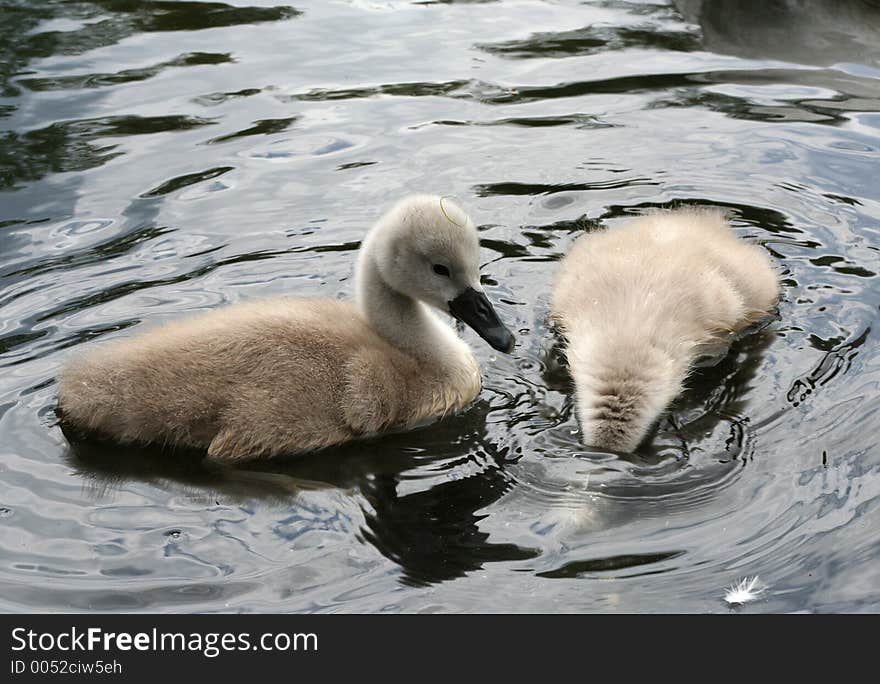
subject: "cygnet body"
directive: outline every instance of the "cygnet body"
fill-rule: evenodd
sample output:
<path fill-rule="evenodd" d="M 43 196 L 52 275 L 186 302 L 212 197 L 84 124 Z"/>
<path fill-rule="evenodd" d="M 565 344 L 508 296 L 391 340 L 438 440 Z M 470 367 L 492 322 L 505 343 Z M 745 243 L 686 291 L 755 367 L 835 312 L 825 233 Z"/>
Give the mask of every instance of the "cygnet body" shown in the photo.
<path fill-rule="evenodd" d="M 152 443 L 207 449 L 209 458 L 232 460 L 316 450 L 391 429 L 408 428 L 462 409 L 475 399 L 481 387 L 480 370 L 468 346 L 430 308 L 447 312 L 471 326 L 495 348 L 509 353 L 514 337 L 501 323 L 479 284 L 477 230 L 464 212 L 451 201 L 422 194 L 402 200 L 369 231 L 359 251 L 356 273 L 356 301 L 282 298 L 233 305 L 191 319 L 173 322 L 141 335 L 100 345 L 73 360 L 60 374 L 58 411 L 62 425 L 122 442 Z"/>
<path fill-rule="evenodd" d="M 656 213 L 633 220 L 622 227 L 590 233 L 578 239 L 561 263 L 553 292 L 552 315 L 566 341 L 565 352 L 575 387 L 577 412 L 583 444 L 605 449 L 631 451 L 637 447 L 672 400 L 679 394 L 696 358 L 711 345 L 730 340 L 731 335 L 770 313 L 779 296 L 779 278 L 767 254 L 761 247 L 738 239 L 720 212 L 690 208 Z"/>

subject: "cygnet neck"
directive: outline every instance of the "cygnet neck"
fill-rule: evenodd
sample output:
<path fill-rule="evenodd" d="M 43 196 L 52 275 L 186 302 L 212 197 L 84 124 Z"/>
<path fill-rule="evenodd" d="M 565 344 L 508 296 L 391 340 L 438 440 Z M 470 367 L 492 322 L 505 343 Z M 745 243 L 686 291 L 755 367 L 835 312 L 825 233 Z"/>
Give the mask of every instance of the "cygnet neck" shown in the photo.
<path fill-rule="evenodd" d="M 356 277 L 356 299 L 359 310 L 373 329 L 391 344 L 417 357 L 442 360 L 455 353 L 462 344 L 450 326 L 444 323 L 424 304 L 392 288 L 383 278 L 368 240 L 359 256 Z"/>

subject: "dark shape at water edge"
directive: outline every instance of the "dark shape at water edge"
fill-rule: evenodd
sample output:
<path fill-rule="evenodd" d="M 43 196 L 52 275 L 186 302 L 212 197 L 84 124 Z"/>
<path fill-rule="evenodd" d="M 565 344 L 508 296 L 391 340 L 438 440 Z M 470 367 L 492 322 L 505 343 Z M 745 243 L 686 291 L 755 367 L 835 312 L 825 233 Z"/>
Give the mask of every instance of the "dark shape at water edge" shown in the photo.
<path fill-rule="evenodd" d="M 880 43 L 877 32 L 880 21 L 880 4 L 875 0 L 674 0 L 674 5 L 688 22 L 699 24 L 705 48 L 714 52 L 750 58 L 769 58 L 804 64 L 831 65 L 840 62 L 880 63 Z"/>

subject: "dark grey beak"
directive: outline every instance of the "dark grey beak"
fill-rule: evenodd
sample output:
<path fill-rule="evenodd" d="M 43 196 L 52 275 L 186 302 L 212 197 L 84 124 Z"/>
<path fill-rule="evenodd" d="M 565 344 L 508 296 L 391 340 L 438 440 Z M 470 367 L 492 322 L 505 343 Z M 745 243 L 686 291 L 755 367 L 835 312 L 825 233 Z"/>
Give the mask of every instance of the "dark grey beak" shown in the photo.
<path fill-rule="evenodd" d="M 496 350 L 509 353 L 513 350 L 515 339 L 512 333 L 503 325 L 493 307 L 484 293 L 469 287 L 448 304 L 450 313 L 457 319 L 468 325 Z"/>

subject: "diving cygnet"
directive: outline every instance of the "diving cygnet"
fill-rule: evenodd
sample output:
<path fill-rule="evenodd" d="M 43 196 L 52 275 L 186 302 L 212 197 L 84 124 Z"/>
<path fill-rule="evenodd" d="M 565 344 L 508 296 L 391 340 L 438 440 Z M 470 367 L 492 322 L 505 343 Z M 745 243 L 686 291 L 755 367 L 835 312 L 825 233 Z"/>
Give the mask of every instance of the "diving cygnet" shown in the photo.
<path fill-rule="evenodd" d="M 368 233 L 359 251 L 356 272 L 356 304 L 332 300 L 282 298 L 239 304 L 166 325 L 136 337 L 100 345 L 68 364 L 59 377 L 58 412 L 63 426 L 121 441 L 206 448 L 209 458 L 231 460 L 315 450 L 390 429 L 411 427 L 466 407 L 477 395 L 481 387 L 480 370 L 468 346 L 429 307 L 439 309 L 468 324 L 496 350 L 511 352 L 515 337 L 504 327 L 482 289 L 479 277 L 479 242 L 474 224 L 454 202 L 434 196 L 412 196 L 398 203 Z"/>
<path fill-rule="evenodd" d="M 767 254 L 761 247 L 739 240 L 719 212 L 690 208 L 656 213 L 632 221 L 623 227 L 595 232 L 579 238 L 562 262 L 553 293 L 552 314 L 566 341 L 565 352 L 574 382 L 582 442 L 590 446 L 621 451 L 633 451 L 682 387 L 695 359 L 710 346 L 729 339 L 730 335 L 769 313 L 779 297 L 779 278 Z"/>

